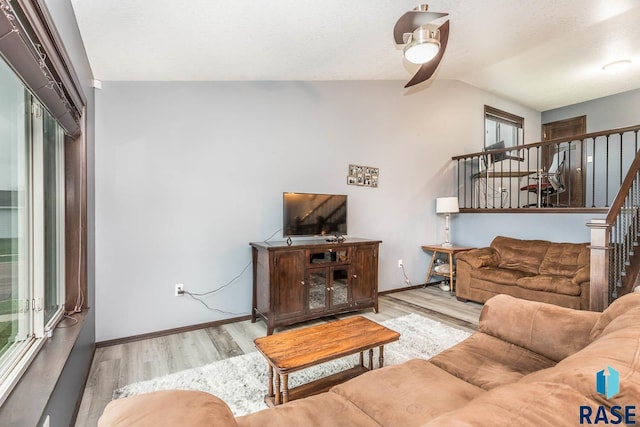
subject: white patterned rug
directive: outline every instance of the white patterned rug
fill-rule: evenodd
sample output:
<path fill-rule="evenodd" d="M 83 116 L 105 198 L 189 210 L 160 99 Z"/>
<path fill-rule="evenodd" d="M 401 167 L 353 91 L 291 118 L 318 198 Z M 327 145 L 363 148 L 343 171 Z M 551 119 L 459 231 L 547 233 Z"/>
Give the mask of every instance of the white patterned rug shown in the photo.
<path fill-rule="evenodd" d="M 199 390 L 208 392 L 217 396 L 226 402 L 236 416 L 247 414 L 266 408 L 263 398 L 267 392 L 267 364 L 261 354 L 254 352 L 240 356 L 214 362 L 204 366 L 190 369 L 157 378 L 128 385 L 114 391 L 114 399 L 160 390 L 173 389 Z M 400 333 L 400 340 L 385 346 L 384 357 L 385 365 L 398 364 L 410 359 L 418 358 L 427 359 L 467 338 L 470 333 L 449 326 L 434 320 L 415 314 L 412 314 L 381 322 L 385 326 Z M 351 367 L 355 364 L 358 356 L 354 355 L 290 374 L 289 379 L 290 388 Z"/>

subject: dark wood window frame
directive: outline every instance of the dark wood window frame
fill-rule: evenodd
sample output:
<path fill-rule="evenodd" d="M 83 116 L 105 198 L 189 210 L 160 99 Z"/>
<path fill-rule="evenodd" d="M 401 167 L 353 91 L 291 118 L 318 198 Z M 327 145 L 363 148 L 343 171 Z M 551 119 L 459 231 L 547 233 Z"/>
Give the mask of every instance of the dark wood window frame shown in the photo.
<path fill-rule="evenodd" d="M 519 141 L 519 145 L 524 144 L 524 118 L 508 112 L 492 107 L 488 105 L 484 105 L 484 144 L 486 148 L 486 119 L 490 117 L 495 121 L 512 126 L 514 126 L 522 129 L 522 141 Z"/>

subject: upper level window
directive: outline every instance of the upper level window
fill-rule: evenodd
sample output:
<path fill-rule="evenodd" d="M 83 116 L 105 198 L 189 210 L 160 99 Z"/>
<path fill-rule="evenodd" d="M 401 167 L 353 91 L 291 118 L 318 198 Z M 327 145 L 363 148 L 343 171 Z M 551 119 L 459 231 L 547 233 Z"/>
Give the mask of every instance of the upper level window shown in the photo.
<path fill-rule="evenodd" d="M 485 105 L 484 109 L 485 121 L 485 150 L 495 149 L 522 145 L 524 140 L 524 118 L 515 115 L 490 106 Z"/>

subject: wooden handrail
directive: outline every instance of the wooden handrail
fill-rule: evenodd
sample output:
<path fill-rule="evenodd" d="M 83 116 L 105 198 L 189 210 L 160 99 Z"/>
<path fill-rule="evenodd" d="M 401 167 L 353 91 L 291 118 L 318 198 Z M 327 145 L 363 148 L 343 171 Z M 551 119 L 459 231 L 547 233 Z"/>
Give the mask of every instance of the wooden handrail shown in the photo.
<path fill-rule="evenodd" d="M 638 152 L 635 157 L 630 167 L 616 196 L 609 209 L 606 219 L 606 224 L 612 225 L 620 212 L 623 206 L 628 193 L 640 170 L 640 152 Z"/>
<path fill-rule="evenodd" d="M 604 219 L 594 219 L 586 225 L 591 229 L 590 280 L 590 309 L 596 311 L 602 311 L 609 305 L 610 301 L 619 296 L 618 289 L 622 291 L 628 291 L 629 285 L 635 281 L 635 277 L 626 277 L 633 270 L 637 275 L 638 269 L 626 268 L 631 265 L 633 257 L 637 263 L 638 259 L 634 254 L 637 243 L 639 206 L 637 205 L 639 193 L 638 188 L 638 174 L 640 170 L 640 151 L 635 156 L 613 201 Z"/>
<path fill-rule="evenodd" d="M 572 141 L 576 141 L 599 137 L 608 135 L 625 133 L 632 131 L 636 132 L 640 130 L 640 125 L 626 127 L 608 130 L 567 137 L 557 138 L 549 140 L 497 149 L 490 150 L 490 152 L 484 151 L 468 154 L 453 156 L 451 160 L 458 160 L 475 157 L 483 156 L 489 153 L 493 154 L 521 150 L 526 150 L 526 149 Z"/>

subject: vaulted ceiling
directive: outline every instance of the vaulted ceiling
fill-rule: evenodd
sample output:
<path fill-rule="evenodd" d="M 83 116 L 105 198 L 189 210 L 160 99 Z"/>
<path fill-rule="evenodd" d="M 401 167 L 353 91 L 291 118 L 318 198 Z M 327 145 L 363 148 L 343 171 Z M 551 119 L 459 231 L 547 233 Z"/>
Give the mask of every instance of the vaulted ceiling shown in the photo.
<path fill-rule="evenodd" d="M 393 44 L 392 29 L 398 17 L 418 4 L 413 0 L 191 0 L 184 2 L 165 0 L 71 0 L 95 78 L 107 81 L 140 81 L 397 80 L 399 92 L 418 68 L 402 58 L 402 50 Z M 640 82 L 640 0 L 432 0 L 428 10 L 450 13 L 450 39 L 444 58 L 434 78 L 459 80 L 541 111 L 638 88 Z M 602 65 L 624 59 L 631 60 L 631 67 L 623 74 L 611 75 L 603 72 Z M 428 82 L 414 87 L 409 93 L 428 87 Z"/>

